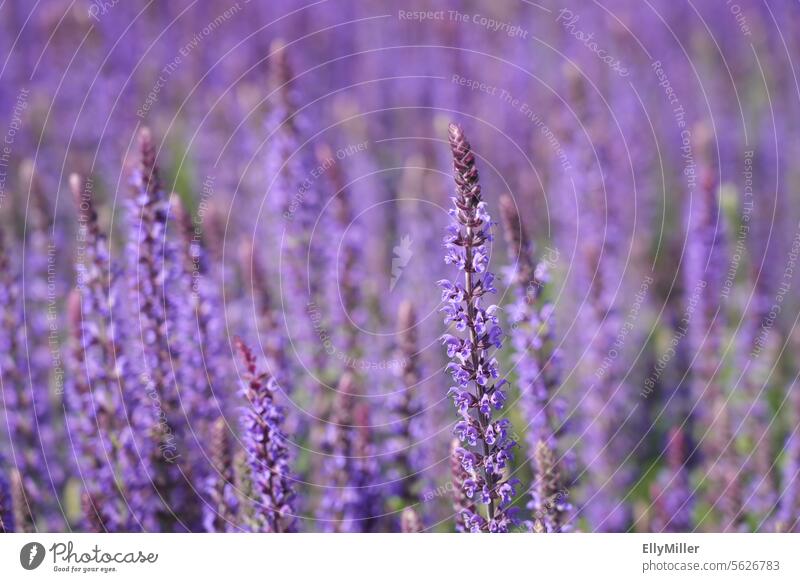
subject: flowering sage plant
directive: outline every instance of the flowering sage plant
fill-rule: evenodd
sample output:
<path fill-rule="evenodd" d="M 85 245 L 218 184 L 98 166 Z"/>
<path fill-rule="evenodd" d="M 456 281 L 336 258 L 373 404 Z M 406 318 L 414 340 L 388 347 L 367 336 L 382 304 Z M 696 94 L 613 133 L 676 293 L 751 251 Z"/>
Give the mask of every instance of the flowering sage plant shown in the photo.
<path fill-rule="evenodd" d="M 461 418 L 455 426 L 455 433 L 464 446 L 456 448 L 455 455 L 468 475 L 461 485 L 466 498 L 476 498 L 485 511 L 464 509 L 461 517 L 466 528 L 473 532 L 505 532 L 516 523 L 510 507 L 518 480 L 505 477 L 504 471 L 513 459 L 513 449 L 517 444 L 509 436 L 510 421 L 495 416 L 503 409 L 506 398 L 504 379 L 499 379 L 498 363 L 489 350 L 502 348 L 503 334 L 498 322 L 497 305 L 484 306 L 484 295 L 496 292 L 493 275 L 488 269 L 492 222 L 482 198 L 474 154 L 460 126 L 450 124 L 449 139 L 454 162 L 456 193 L 450 213 L 452 221 L 443 240 L 446 248 L 445 263 L 457 266 L 462 280 L 442 280 L 438 283 L 441 288 L 445 323 L 455 329 L 456 335 L 448 333 L 441 338 L 451 362 L 446 367 L 456 384 L 449 391 Z"/>

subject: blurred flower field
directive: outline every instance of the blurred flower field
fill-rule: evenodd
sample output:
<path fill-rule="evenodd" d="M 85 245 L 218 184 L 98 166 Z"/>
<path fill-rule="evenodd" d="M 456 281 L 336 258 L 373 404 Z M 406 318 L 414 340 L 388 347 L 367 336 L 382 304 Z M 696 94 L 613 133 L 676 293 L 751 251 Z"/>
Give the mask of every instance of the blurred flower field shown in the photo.
<path fill-rule="evenodd" d="M 791 0 L 719 2 L 604 0 L 580 3 L 413 0 L 406 2 L 209 0 L 195 1 L 8 0 L 0 6 L 0 531 L 14 532 L 787 532 L 800 530 L 800 436 L 798 256 L 800 252 L 799 155 L 800 85 L 792 56 L 800 54 L 800 4 Z"/>

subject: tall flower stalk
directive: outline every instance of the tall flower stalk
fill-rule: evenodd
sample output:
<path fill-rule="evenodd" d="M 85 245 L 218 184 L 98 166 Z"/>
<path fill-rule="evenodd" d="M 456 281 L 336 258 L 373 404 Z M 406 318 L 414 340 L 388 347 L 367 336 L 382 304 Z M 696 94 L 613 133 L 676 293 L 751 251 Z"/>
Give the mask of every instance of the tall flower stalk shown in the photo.
<path fill-rule="evenodd" d="M 143 478 L 137 449 L 126 410 L 125 397 L 134 383 L 120 336 L 118 304 L 118 278 L 111 268 L 108 242 L 99 225 L 94 203 L 92 182 L 74 174 L 70 178 L 70 186 L 78 215 L 78 238 L 82 250 L 81 259 L 76 263 L 78 287 L 70 299 L 68 309 L 72 331 L 71 380 L 66 387 L 69 427 L 75 431 L 78 467 L 82 472 L 85 485 L 83 503 L 86 518 L 96 531 L 131 531 L 139 525 L 151 530 L 154 526 L 153 503 L 138 504 L 153 495 Z M 135 503 L 141 514 L 137 515 L 129 503 Z"/>
<path fill-rule="evenodd" d="M 175 252 L 167 238 L 167 226 L 169 202 L 162 188 L 156 160 L 156 152 L 149 129 L 142 129 L 140 133 L 140 163 L 133 174 L 130 201 L 130 255 L 135 261 L 131 275 L 131 301 L 140 314 L 138 319 L 141 344 L 141 394 L 137 395 L 143 406 L 150 406 L 153 413 L 137 417 L 139 427 L 154 440 L 151 457 L 154 474 L 154 482 L 161 503 L 157 513 L 157 521 L 162 531 L 181 531 L 199 526 L 198 514 L 193 506 L 189 479 L 180 465 L 184 418 L 181 413 L 174 367 L 180 363 L 172 358 L 176 355 L 167 335 L 176 320 L 176 302 L 178 298 L 167 292 L 169 284 L 175 280 Z"/>
<path fill-rule="evenodd" d="M 182 384 L 181 402 L 190 422 L 189 426 L 193 439 L 202 445 L 211 439 L 212 425 L 221 414 L 228 377 L 228 360 L 223 357 L 224 331 L 217 318 L 222 310 L 214 285 L 213 276 L 200 226 L 176 195 L 171 196 L 171 206 L 179 232 L 178 257 L 180 275 L 178 289 L 167 292 L 180 293 L 189 299 L 180 302 L 177 334 L 180 339 L 181 355 L 181 369 L 177 371 Z M 200 479 L 208 476 L 203 453 L 195 450 L 197 458 L 194 464 L 194 470 Z"/>
<path fill-rule="evenodd" d="M 302 363 L 298 368 L 305 366 L 320 371 L 325 368 L 325 353 L 316 334 L 310 313 L 319 310 L 324 298 L 324 275 L 328 269 L 326 249 L 317 242 L 325 238 L 320 234 L 327 222 L 324 216 L 320 217 L 322 204 L 317 178 L 319 171 L 311 145 L 306 138 L 305 119 L 299 111 L 297 85 L 285 46 L 280 40 L 272 44 L 272 58 L 270 66 L 271 109 L 268 122 L 269 144 L 267 155 L 268 174 L 271 178 L 268 198 L 272 203 L 273 215 L 283 220 L 275 222 L 276 230 L 270 234 L 279 252 L 282 268 L 280 275 L 286 322 L 290 324 L 292 341 L 300 358 L 308 358 L 312 364 Z"/>
<path fill-rule="evenodd" d="M 534 473 L 534 480 L 531 490 L 531 501 L 527 507 L 533 511 L 532 529 L 538 532 L 561 532 L 568 528 L 571 506 L 567 499 L 567 478 L 565 473 L 568 457 L 565 453 L 560 456 L 559 443 L 565 430 L 564 403 L 556 397 L 560 384 L 560 354 L 555 346 L 553 330 L 554 319 L 551 305 L 543 301 L 542 292 L 548 276 L 546 264 L 542 262 L 537 266 L 534 260 L 532 247 L 514 202 L 508 194 L 500 198 L 500 207 L 508 249 L 514 262 L 509 268 L 510 283 L 515 287 L 516 298 L 511 309 L 511 336 L 525 417 L 530 423 L 526 436 Z"/>
<path fill-rule="evenodd" d="M 482 199 L 475 159 L 470 145 L 459 126 L 449 125 L 449 140 L 454 162 L 456 193 L 451 212 L 452 222 L 444 239 L 446 250 L 445 263 L 454 265 L 463 276 L 463 281 L 440 280 L 439 284 L 444 302 L 445 324 L 453 327 L 459 335 L 447 334 L 441 337 L 451 361 L 446 368 L 456 384 L 449 392 L 461 417 L 454 430 L 463 445 L 456 450 L 457 458 L 468 475 L 462 486 L 467 498 L 477 497 L 484 511 L 463 510 L 462 517 L 467 528 L 472 531 L 507 532 L 516 522 L 510 507 L 518 480 L 506 478 L 505 471 L 513 459 L 513 449 L 517 444 L 509 437 L 510 421 L 495 417 L 495 413 L 503 409 L 506 398 L 497 361 L 490 353 L 490 348 L 501 349 L 503 336 L 498 320 L 496 304 L 484 307 L 484 295 L 496 292 L 493 274 L 488 271 L 489 254 L 488 243 L 492 242 L 491 221 L 486 204 Z"/>
<path fill-rule="evenodd" d="M 256 502 L 254 513 L 258 531 L 270 533 L 292 532 L 296 530 L 296 521 L 293 505 L 295 496 L 289 461 L 289 452 L 283 431 L 284 415 L 283 408 L 274 401 L 275 380 L 267 373 L 258 370 L 255 355 L 241 340 L 237 340 L 237 348 L 245 365 L 244 382 L 244 393 L 249 405 L 242 419 L 245 443 L 248 452 L 253 490 Z"/>
<path fill-rule="evenodd" d="M 259 343 L 266 357 L 268 371 L 283 393 L 293 398 L 293 370 L 288 351 L 289 343 L 280 319 L 280 307 L 276 302 L 269 284 L 270 279 L 262 261 L 262 257 L 257 253 L 251 241 L 243 241 L 239 251 L 245 279 L 253 296 L 253 314 L 256 329 L 260 338 Z M 288 419 L 287 431 L 298 437 L 306 434 L 308 422 L 302 410 L 298 410 L 298 414 Z"/>
<path fill-rule="evenodd" d="M 686 532 L 691 530 L 691 517 L 693 493 L 689 478 L 689 472 L 686 465 L 687 453 L 687 440 L 684 432 L 680 427 L 672 429 L 669 433 L 666 448 L 666 466 L 651 487 L 651 497 L 654 501 L 651 510 L 653 514 L 650 524 L 650 530 L 654 532 Z"/>
<path fill-rule="evenodd" d="M 210 501 L 204 505 L 203 512 L 204 528 L 210 532 L 229 532 L 238 530 L 237 523 L 240 504 L 235 485 L 234 459 L 233 458 L 231 432 L 224 418 L 218 418 L 213 425 L 211 435 L 211 474 L 206 479 L 206 493 Z"/>
<path fill-rule="evenodd" d="M 697 295 L 697 305 L 688 333 L 691 349 L 690 384 L 694 413 L 692 417 L 695 435 L 702 458 L 704 498 L 712 510 L 703 519 L 705 527 L 739 530 L 745 517 L 744 492 L 739 474 L 741 469 L 735 454 L 731 413 L 720 372 L 725 312 L 720 302 L 725 276 L 724 252 L 725 246 L 724 218 L 719 207 L 717 168 L 713 160 L 713 147 L 711 129 L 700 123 L 695 129 L 695 146 L 699 167 L 698 192 L 693 195 L 695 206 L 687 220 L 687 246 L 684 279 L 686 293 Z"/>
<path fill-rule="evenodd" d="M 400 374 L 400 383 L 396 393 L 392 394 L 390 404 L 394 417 L 392 425 L 392 436 L 389 440 L 389 445 L 393 455 L 394 466 L 396 473 L 396 493 L 404 507 L 409 508 L 419 501 L 418 492 L 419 476 L 422 466 L 419 444 L 424 438 L 422 431 L 422 408 L 417 395 L 421 386 L 420 362 L 416 327 L 417 323 L 416 315 L 413 305 L 408 300 L 400 304 L 398 316 L 398 324 L 400 337 L 398 348 L 401 363 Z M 404 513 L 400 522 L 404 523 L 408 516 Z"/>
<path fill-rule="evenodd" d="M 352 373 L 346 372 L 340 379 L 332 409 L 331 418 L 321 450 L 327 455 L 324 465 L 323 480 L 325 487 L 319 509 L 319 515 L 324 530 L 330 532 L 369 532 L 374 530 L 380 506 L 374 483 L 378 471 L 373 444 L 373 436 L 369 424 L 369 410 L 366 404 L 357 402 L 357 386 Z"/>
<path fill-rule="evenodd" d="M 59 529 L 64 525 L 63 509 L 58 500 L 69 466 L 64 457 L 65 451 L 57 439 L 58 419 L 54 414 L 54 404 L 60 409 L 60 395 L 64 387 L 64 373 L 62 349 L 63 342 L 59 332 L 51 323 L 58 317 L 53 307 L 53 298 L 63 294 L 65 290 L 58 274 L 59 258 L 58 253 L 63 247 L 63 235 L 59 229 L 53 228 L 55 220 L 52 205 L 32 160 L 26 158 L 20 166 L 20 179 L 22 188 L 27 188 L 29 199 L 21 275 L 21 293 L 24 303 L 25 358 L 27 362 L 26 378 L 30 383 L 31 400 L 39 440 L 42 446 L 42 476 L 45 480 L 41 486 L 48 488 L 46 504 L 45 526 L 48 530 Z M 28 479 L 32 477 L 32 471 L 29 467 L 24 473 Z"/>
<path fill-rule="evenodd" d="M 0 227 L 0 383 L 5 425 L 11 446 L 9 460 L 19 479 L 18 487 L 14 487 L 15 499 L 24 509 L 25 518 L 16 520 L 17 531 L 46 530 L 49 523 L 53 521 L 52 513 L 55 502 L 47 486 L 49 482 L 45 452 L 46 444 L 44 440 L 48 429 L 41 415 L 48 403 L 40 401 L 46 391 L 31 387 L 28 380 L 29 360 L 26 355 L 27 339 L 24 324 L 24 303 L 18 282 L 19 273 L 6 250 L 5 231 Z"/>

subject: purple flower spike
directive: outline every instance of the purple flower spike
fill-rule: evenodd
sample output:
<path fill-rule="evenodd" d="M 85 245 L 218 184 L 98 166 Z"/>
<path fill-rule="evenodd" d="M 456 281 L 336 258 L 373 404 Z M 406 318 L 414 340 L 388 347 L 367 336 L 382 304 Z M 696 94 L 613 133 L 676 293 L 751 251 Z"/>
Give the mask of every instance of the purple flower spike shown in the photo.
<path fill-rule="evenodd" d="M 235 477 L 231 438 L 231 432 L 224 418 L 219 418 L 212 427 L 211 442 L 211 461 L 213 474 L 208 477 L 206 489 L 209 501 L 204 507 L 204 528 L 210 532 L 228 532 L 237 531 L 237 520 L 240 504 L 234 481 Z"/>
<path fill-rule="evenodd" d="M 322 449 L 329 457 L 325 463 L 325 489 L 319 510 L 324 529 L 329 532 L 369 532 L 375 530 L 376 518 L 380 513 L 380 500 L 376 494 L 375 482 L 378 471 L 369 423 L 369 410 L 366 404 L 355 401 L 358 396 L 356 383 L 352 374 L 346 372 L 340 380 L 326 436 Z"/>
<path fill-rule="evenodd" d="M 740 472 L 744 469 L 732 443 L 735 429 L 725 384 L 718 369 L 721 365 L 725 324 L 725 311 L 721 303 L 726 274 L 726 242 L 725 221 L 718 203 L 718 169 L 715 160 L 714 136 L 708 124 L 700 123 L 694 129 L 694 146 L 698 156 L 699 192 L 692 194 L 694 207 L 687 219 L 687 245 L 684 278 L 687 306 L 696 301 L 688 332 L 689 345 L 691 349 L 690 392 L 694 408 L 692 421 L 703 465 L 704 499 L 712 509 L 704 518 L 706 524 L 723 531 L 741 529 L 745 524 L 745 490 Z"/>
<path fill-rule="evenodd" d="M 329 271 L 328 250 L 320 241 L 328 239 L 322 231 L 327 229 L 328 221 L 322 214 L 322 201 L 319 182 L 315 178 L 318 166 L 311 141 L 308 137 L 308 126 L 297 104 L 303 100 L 290 61 L 288 50 L 282 41 L 276 39 L 271 46 L 270 76 L 271 106 L 267 127 L 270 146 L 267 151 L 267 172 L 271 179 L 268 197 L 273 215 L 280 218 L 269 235 L 281 256 L 283 270 L 279 273 L 284 301 L 287 327 L 299 358 L 309 360 L 313 369 L 320 371 L 325 368 L 325 352 L 319 348 L 318 336 L 309 315 L 309 308 L 319 309 L 324 302 L 325 274 Z M 316 388 L 314 382 L 307 380 L 305 388 L 312 390 Z"/>
<path fill-rule="evenodd" d="M 21 276 L 18 266 L 6 252 L 4 230 L 0 226 L 0 389 L 2 393 L 0 401 L 3 405 L 3 419 L 8 435 L 14 435 L 8 461 L 18 472 L 20 481 L 17 492 L 27 492 L 22 497 L 26 517 L 15 521 L 17 531 L 31 531 L 47 529 L 57 521 L 59 511 L 48 473 L 47 451 L 53 451 L 53 446 L 49 442 L 50 422 L 46 413 L 48 406 L 47 390 L 42 388 L 42 382 L 37 382 L 32 386 L 29 377 L 31 361 L 27 354 L 27 348 L 34 339 L 27 336 L 24 325 L 26 308 L 20 285 Z"/>
<path fill-rule="evenodd" d="M 667 465 L 657 480 L 651 487 L 651 496 L 653 500 L 653 515 L 650 526 L 650 531 L 657 532 L 684 532 L 691 531 L 692 490 L 689 480 L 689 474 L 686 465 L 686 438 L 682 429 L 675 428 L 670 431 L 667 447 Z"/>
<path fill-rule="evenodd" d="M 416 315 L 412 304 L 406 300 L 399 306 L 398 325 L 400 331 L 399 352 L 400 361 L 404 363 L 400 369 L 400 381 L 397 393 L 392 395 L 390 406 L 395 418 L 392 428 L 393 435 L 390 441 L 390 447 L 394 458 L 396 486 L 396 494 L 401 500 L 404 506 L 411 506 L 418 502 L 418 489 L 419 473 L 423 467 L 423 462 L 420 456 L 421 452 L 416 444 L 423 438 L 422 429 L 422 409 L 417 394 L 420 388 L 421 379 L 416 327 Z"/>
<path fill-rule="evenodd" d="M 212 440 L 211 433 L 213 424 L 223 411 L 221 402 L 226 400 L 225 388 L 229 383 L 229 360 L 223 356 L 224 329 L 217 318 L 222 311 L 221 302 L 217 296 L 202 234 L 197 222 L 185 208 L 177 195 L 173 193 L 170 202 L 180 235 L 177 257 L 179 275 L 175 281 L 177 289 L 167 291 L 189 299 L 178 303 L 175 339 L 178 348 L 181 365 L 176 374 L 179 380 L 181 405 L 188 420 L 187 427 L 191 441 L 200 444 L 191 448 L 193 473 L 198 480 L 206 480 L 210 475 L 202 445 Z"/>
<path fill-rule="evenodd" d="M 532 247 L 514 202 L 507 194 L 499 200 L 505 236 L 511 257 L 516 260 L 509 269 L 516 292 L 516 299 L 512 308 L 512 342 L 521 390 L 521 401 L 530 424 L 527 439 L 534 470 L 534 481 L 531 491 L 532 499 L 528 506 L 533 512 L 532 530 L 539 532 L 561 532 L 566 529 L 572 507 L 567 501 L 565 467 L 568 456 L 559 457 L 558 444 L 565 431 L 565 421 L 562 417 L 563 404 L 555 396 L 560 384 L 559 353 L 554 346 L 552 307 L 541 300 L 544 285 L 545 265 L 535 265 Z"/>
<path fill-rule="evenodd" d="M 791 402 L 793 427 L 784 444 L 785 462 L 781 472 L 780 495 L 777 504 L 777 510 L 774 520 L 774 527 L 775 531 L 792 532 L 800 532 L 800 435 L 797 428 L 800 424 L 800 386 L 793 384 L 788 388 L 791 392 Z"/>
<path fill-rule="evenodd" d="M 83 260 L 76 265 L 78 288 L 70 297 L 68 307 L 72 336 L 70 360 L 72 374 L 65 388 L 68 411 L 68 427 L 75 432 L 73 440 L 77 448 L 77 467 L 86 486 L 83 499 L 84 516 L 95 531 L 132 531 L 140 526 L 153 530 L 155 506 L 152 502 L 139 507 L 140 515 L 134 512 L 127 501 L 152 498 L 152 492 L 140 466 L 140 453 L 134 445 L 125 405 L 125 396 L 135 383 L 125 358 L 118 313 L 112 313 L 117 300 L 119 278 L 112 271 L 107 240 L 99 225 L 93 199 L 92 182 L 74 174 L 70 178 L 70 186 L 78 215 L 78 234 L 84 246 Z"/>
<path fill-rule="evenodd" d="M 140 434 L 148 434 L 153 440 L 151 459 L 154 475 L 154 484 L 163 503 L 157 512 L 158 527 L 163 531 L 180 531 L 199 529 L 200 520 L 186 470 L 178 464 L 184 455 L 185 418 L 181 411 L 175 369 L 181 370 L 179 342 L 171 342 L 168 334 L 176 325 L 178 318 L 177 298 L 174 294 L 177 275 L 175 250 L 167 237 L 169 202 L 162 188 L 156 161 L 156 150 L 149 130 L 145 128 L 140 131 L 140 163 L 132 175 L 129 216 L 130 227 L 129 254 L 134 260 L 131 276 L 131 301 L 134 310 L 139 312 L 137 335 L 141 340 L 137 354 L 141 363 L 141 391 L 137 394 L 138 410 L 134 422 Z"/>
<path fill-rule="evenodd" d="M 467 475 L 459 483 L 466 497 L 475 489 L 481 492 L 477 499 L 486 508 L 482 510 L 463 509 L 461 518 L 457 518 L 457 527 L 474 531 L 507 532 L 516 522 L 508 507 L 514 495 L 514 484 L 505 477 L 504 470 L 512 459 L 515 442 L 509 438 L 507 430 L 496 431 L 493 425 L 495 412 L 502 409 L 505 397 L 496 361 L 488 351 L 499 343 L 500 331 L 495 306 L 483 307 L 483 296 L 492 291 L 482 284 L 493 279 L 487 274 L 491 223 L 482 197 L 474 155 L 460 127 L 450 124 L 449 139 L 453 157 L 456 191 L 451 212 L 453 222 L 445 240 L 446 262 L 456 265 L 463 274 L 463 284 L 449 281 L 440 282 L 444 299 L 447 303 L 445 324 L 455 323 L 456 329 L 463 333 L 461 347 L 447 368 L 457 386 L 451 393 L 462 420 L 458 426 L 458 433 L 464 440 L 465 448 L 456 450 L 456 455 Z M 470 396 L 473 402 L 465 406 Z"/>
<path fill-rule="evenodd" d="M 257 504 L 255 511 L 255 521 L 258 532 L 279 533 L 296 531 L 293 503 L 295 495 L 293 491 L 288 449 L 283 431 L 284 413 L 282 407 L 275 403 L 274 396 L 277 386 L 273 378 L 267 373 L 258 371 L 255 355 L 240 339 L 235 343 L 245 365 L 244 383 L 244 394 L 250 405 L 242 419 L 246 445 L 248 453 L 253 491 Z"/>

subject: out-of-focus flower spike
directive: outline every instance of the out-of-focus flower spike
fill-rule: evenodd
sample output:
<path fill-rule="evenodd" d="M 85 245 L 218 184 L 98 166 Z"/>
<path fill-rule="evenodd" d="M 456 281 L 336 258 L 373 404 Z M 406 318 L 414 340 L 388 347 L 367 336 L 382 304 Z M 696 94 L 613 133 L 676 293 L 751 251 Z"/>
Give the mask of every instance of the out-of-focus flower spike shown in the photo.
<path fill-rule="evenodd" d="M 267 173 L 271 179 L 268 196 L 273 214 L 279 220 L 271 221 L 272 230 L 267 236 L 278 250 L 283 268 L 280 277 L 287 321 L 291 322 L 290 337 L 303 366 L 323 375 L 326 367 L 326 353 L 321 347 L 315 328 L 316 316 L 308 317 L 311 312 L 323 317 L 326 289 L 330 283 L 326 275 L 330 270 L 329 257 L 328 219 L 323 213 L 320 183 L 313 177 L 318 170 L 312 144 L 303 125 L 303 116 L 298 112 L 296 86 L 285 44 L 276 40 L 272 45 L 270 67 L 271 108 L 267 126 L 270 143 L 267 153 Z M 313 392 L 318 387 L 310 380 L 306 389 Z"/>
<path fill-rule="evenodd" d="M 119 309 L 115 310 L 118 280 L 111 267 L 108 242 L 99 225 L 93 198 L 93 183 L 73 173 L 69 182 L 78 217 L 78 234 L 84 245 L 83 259 L 76 264 L 78 289 L 71 294 L 68 304 L 68 311 L 71 328 L 71 378 L 64 390 L 67 396 L 68 426 L 77 432 L 78 468 L 87 471 L 84 508 L 89 510 L 85 517 L 100 531 L 131 531 L 139 527 L 154 530 L 156 505 L 152 500 L 152 490 L 146 478 L 149 466 L 142 467 L 142 453 L 149 451 L 147 439 L 135 443 L 130 419 L 141 417 L 142 411 L 134 408 L 150 405 L 130 399 L 131 410 L 127 409 L 126 401 L 137 382 L 132 376 L 125 354 L 125 345 Z"/>
<path fill-rule="evenodd" d="M 109 436 L 101 434 L 100 425 L 106 430 L 114 428 L 105 416 L 103 386 L 93 386 L 91 382 L 101 383 L 103 378 L 94 378 L 95 372 L 89 368 L 97 365 L 91 359 L 87 361 L 86 345 L 90 346 L 98 340 L 97 336 L 91 332 L 91 324 L 84 325 L 80 295 L 74 290 L 67 300 L 72 347 L 69 367 L 72 373 L 72 379 L 65 387 L 68 415 L 67 426 L 71 440 L 76 446 L 76 463 L 79 476 L 84 487 L 81 493 L 81 505 L 85 521 L 84 526 L 92 532 L 117 531 L 120 525 L 109 511 L 116 502 L 116 486 L 113 469 L 109 464 L 109 456 L 103 440 Z M 100 400 L 96 401 L 92 392 L 96 389 L 101 396 Z M 94 337 L 83 337 L 86 332 Z"/>
<path fill-rule="evenodd" d="M 674 428 L 669 432 L 666 453 L 666 466 L 651 487 L 652 513 L 649 530 L 655 532 L 685 532 L 691 530 L 691 515 L 693 494 L 689 479 L 689 472 L 686 465 L 687 457 L 687 447 L 686 436 L 681 428 Z"/>
<path fill-rule="evenodd" d="M 333 293 L 328 302 L 332 311 L 332 326 L 339 330 L 340 337 L 338 343 L 345 354 L 355 358 L 359 350 L 357 345 L 358 327 L 364 320 L 365 303 L 361 289 L 363 255 L 361 251 L 364 244 L 357 224 L 354 224 L 354 214 L 350 197 L 341 163 L 329 145 L 324 143 L 317 146 L 316 153 L 318 167 L 325 169 L 326 176 L 332 190 L 331 194 L 333 219 L 330 230 L 334 237 L 333 242 L 326 250 L 330 253 L 328 258 L 335 267 L 338 274 L 337 285 L 331 289 Z"/>
<path fill-rule="evenodd" d="M 289 459 L 289 452 L 283 430 L 284 417 L 283 408 L 274 402 L 275 381 L 269 374 L 258 370 L 254 353 L 240 339 L 235 342 L 245 365 L 244 382 L 244 394 L 249 404 L 243 419 L 244 438 L 248 452 L 254 493 L 256 497 L 255 518 L 259 526 L 258 531 L 273 533 L 293 532 L 296 528 L 296 520 L 293 506 L 295 497 Z"/>
<path fill-rule="evenodd" d="M 260 343 L 263 347 L 270 373 L 283 391 L 290 395 L 293 385 L 291 380 L 292 374 L 292 366 L 287 354 L 286 333 L 280 318 L 280 306 L 276 304 L 269 284 L 270 280 L 259 255 L 251 241 L 246 240 L 241 243 L 239 250 L 240 261 L 247 285 L 253 294 L 253 299 L 257 330 L 262 339 Z"/>
<path fill-rule="evenodd" d="M 219 401 L 227 385 L 228 359 L 223 357 L 223 329 L 216 316 L 223 310 L 216 294 L 201 230 L 191 215 L 186 209 L 177 194 L 173 193 L 169 201 L 180 233 L 181 282 L 190 300 L 180 303 L 178 326 L 182 348 L 183 401 L 187 416 L 191 419 L 194 437 L 205 443 L 210 435 L 211 425 L 222 411 Z"/>
<path fill-rule="evenodd" d="M 227 532 L 236 531 L 238 522 L 239 500 L 235 487 L 234 463 L 230 430 L 224 418 L 218 418 L 213 425 L 211 436 L 211 461 L 213 474 L 208 477 L 206 487 L 209 500 L 204 507 L 204 525 L 206 530 L 210 532 Z"/>
<path fill-rule="evenodd" d="M 508 267 L 516 293 L 516 299 L 511 309 L 512 341 L 520 386 L 521 398 L 526 417 L 530 423 L 527 440 L 534 471 L 534 476 L 529 507 L 533 513 L 533 531 L 562 532 L 567 528 L 572 508 L 567 500 L 567 493 L 565 469 L 571 456 L 564 453 L 559 457 L 559 442 L 565 431 L 565 420 L 562 413 L 564 405 L 556 396 L 560 383 L 559 353 L 555 347 L 552 309 L 550 305 L 541 303 L 541 296 L 547 275 L 544 263 L 537 268 L 533 256 L 533 249 L 514 202 L 510 196 L 505 195 L 499 200 L 506 240 L 513 263 Z"/>
<path fill-rule="evenodd" d="M 725 313 L 721 301 L 726 270 L 725 247 L 725 221 L 721 215 L 719 204 L 718 169 L 715 158 L 714 137 L 708 124 L 700 123 L 694 128 L 693 146 L 698 158 L 698 187 L 693 195 L 692 213 L 687 217 L 687 243 L 684 284 L 688 304 L 696 301 L 687 336 L 691 347 L 690 388 L 694 411 L 692 422 L 702 460 L 705 500 L 712 509 L 702 527 L 739 530 L 745 517 L 744 492 L 739 477 L 740 468 L 734 448 L 732 420 L 722 379 L 719 372 L 725 323 Z"/>
<path fill-rule="evenodd" d="M 368 532 L 372 530 L 379 512 L 377 495 L 374 484 L 377 468 L 368 424 L 369 414 L 366 405 L 356 403 L 358 386 L 353 375 L 347 371 L 339 381 L 330 421 L 321 450 L 330 457 L 324 464 L 324 483 L 325 487 L 319 509 L 319 517 L 325 530 L 331 532 Z"/>
<path fill-rule="evenodd" d="M 19 532 L 22 525 L 30 523 L 31 529 L 47 530 L 56 522 L 57 502 L 50 488 L 45 453 L 50 431 L 45 413 L 48 405 L 46 386 L 31 387 L 28 377 L 32 363 L 25 352 L 28 341 L 25 326 L 25 307 L 19 283 L 22 276 L 6 251 L 5 230 L 0 226 L 0 386 L 3 391 L 1 402 L 4 406 L 4 418 L 8 433 L 13 436 L 10 458 L 12 465 L 16 467 L 20 481 L 19 491 L 25 491 L 26 521 L 15 520 Z"/>
<path fill-rule="evenodd" d="M 417 396 L 421 385 L 420 360 L 416 329 L 417 323 L 415 309 L 410 301 L 403 301 L 398 312 L 399 358 L 402 365 L 399 369 L 400 381 L 396 392 L 391 396 L 390 405 L 395 418 L 392 427 L 392 435 L 390 446 L 393 453 L 397 482 L 397 493 L 405 507 L 417 504 L 419 475 L 423 465 L 417 445 L 425 437 L 422 433 L 422 407 Z"/>
<path fill-rule="evenodd" d="M 163 531 L 176 531 L 193 530 L 200 527 L 200 519 L 186 473 L 189 467 L 180 467 L 178 462 L 186 452 L 181 449 L 185 444 L 185 418 L 181 412 L 174 367 L 180 360 L 180 354 L 176 352 L 167 335 L 177 322 L 177 298 L 174 292 L 168 292 L 170 285 L 174 285 L 177 267 L 175 253 L 166 233 L 169 209 L 167 196 L 162 189 L 156 159 L 156 150 L 149 129 L 143 128 L 140 132 L 139 163 L 132 176 L 129 216 L 129 254 L 135 261 L 129 274 L 131 282 L 131 303 L 140 314 L 138 318 L 141 347 L 137 357 L 141 357 L 141 401 L 146 403 L 147 397 L 158 402 L 159 408 L 150 420 L 140 419 L 151 427 L 145 429 L 153 440 L 151 460 L 158 497 L 164 502 L 158 512 L 159 528 Z"/>
<path fill-rule="evenodd" d="M 511 196 L 505 194 L 500 197 L 500 212 L 504 230 L 503 230 L 510 258 L 513 262 L 511 268 L 512 282 L 517 288 L 521 288 L 526 295 L 530 291 L 536 293 L 531 299 L 535 301 L 541 288 L 539 279 L 536 275 L 536 266 L 534 258 L 534 250 L 519 214 L 516 204 Z"/>

